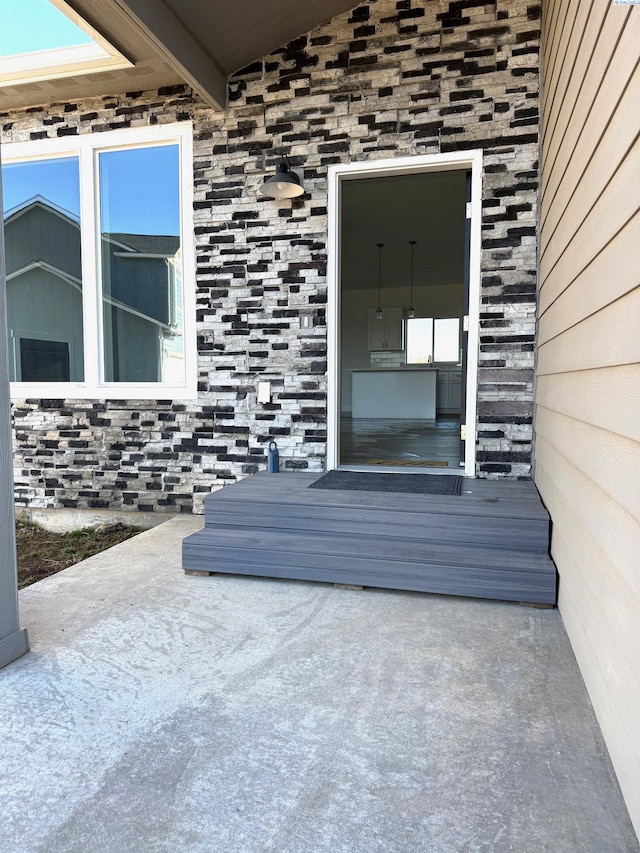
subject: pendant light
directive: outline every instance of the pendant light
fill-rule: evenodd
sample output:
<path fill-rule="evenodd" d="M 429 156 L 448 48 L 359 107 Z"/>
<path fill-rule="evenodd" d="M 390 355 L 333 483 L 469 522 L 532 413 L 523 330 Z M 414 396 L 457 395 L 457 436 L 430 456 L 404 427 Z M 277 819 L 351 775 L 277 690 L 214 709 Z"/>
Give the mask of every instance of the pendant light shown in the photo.
<path fill-rule="evenodd" d="M 416 244 L 416 240 L 409 240 L 410 250 L 410 306 L 408 310 L 408 318 L 415 318 L 415 311 L 413 305 L 413 285 L 414 263 L 414 247 Z"/>
<path fill-rule="evenodd" d="M 278 200 L 296 197 L 304 193 L 304 188 L 297 174 L 291 170 L 288 158 L 285 156 L 277 166 L 276 174 L 264 182 L 258 191 L 264 195 Z"/>
<path fill-rule="evenodd" d="M 378 307 L 376 313 L 376 318 L 381 320 L 383 316 L 381 305 L 381 261 L 382 249 L 384 245 L 382 242 L 377 244 L 378 250 Z"/>

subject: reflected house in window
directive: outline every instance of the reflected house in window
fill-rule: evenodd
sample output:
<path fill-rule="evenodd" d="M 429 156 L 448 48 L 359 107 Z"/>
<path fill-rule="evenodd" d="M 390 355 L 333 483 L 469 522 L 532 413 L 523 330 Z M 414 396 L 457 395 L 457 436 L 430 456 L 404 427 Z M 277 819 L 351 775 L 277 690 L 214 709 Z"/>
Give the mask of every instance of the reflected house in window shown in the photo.
<path fill-rule="evenodd" d="M 80 223 L 77 217 L 41 196 L 37 196 L 5 214 L 8 319 L 10 342 L 10 381 L 84 381 L 82 276 Z M 102 245 L 105 381 L 155 382 L 181 376 L 183 352 L 180 258 L 180 238 L 176 236 L 129 234 L 103 234 Z"/>
<path fill-rule="evenodd" d="M 41 196 L 37 196 L 6 213 L 4 223 L 5 231 L 8 315 L 11 381 L 84 381 L 83 345 L 83 311 L 80 226 L 78 218 Z"/>
<path fill-rule="evenodd" d="M 103 277 L 104 347 L 105 381 L 142 382 L 181 381 L 183 369 L 182 307 L 180 269 L 180 237 L 175 236 L 114 233 L 102 235 Z"/>

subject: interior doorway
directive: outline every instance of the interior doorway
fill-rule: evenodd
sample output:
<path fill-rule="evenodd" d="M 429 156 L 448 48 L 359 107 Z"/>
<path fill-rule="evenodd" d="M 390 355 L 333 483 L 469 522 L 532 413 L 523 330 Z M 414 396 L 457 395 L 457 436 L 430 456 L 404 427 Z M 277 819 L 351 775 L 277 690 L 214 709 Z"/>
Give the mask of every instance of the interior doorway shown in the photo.
<path fill-rule="evenodd" d="M 468 395 L 471 261 L 472 244 L 471 213 L 472 168 L 364 174 L 356 180 L 338 180 L 335 195 L 335 247 L 334 318 L 333 340 L 334 412 L 332 428 L 335 438 L 333 467 L 387 470 L 431 470 L 443 473 L 472 473 L 465 434 L 470 400 Z"/>

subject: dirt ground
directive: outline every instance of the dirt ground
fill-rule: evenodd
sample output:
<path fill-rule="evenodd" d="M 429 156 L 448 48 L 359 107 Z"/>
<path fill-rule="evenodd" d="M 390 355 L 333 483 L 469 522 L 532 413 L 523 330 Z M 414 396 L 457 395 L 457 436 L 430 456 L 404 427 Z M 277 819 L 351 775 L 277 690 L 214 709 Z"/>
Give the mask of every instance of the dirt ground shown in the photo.
<path fill-rule="evenodd" d="M 19 588 L 25 587 L 123 541 L 141 532 L 140 528 L 118 524 L 103 525 L 94 529 L 86 529 L 65 533 L 52 533 L 30 522 L 18 521 L 16 525 L 16 536 Z"/>

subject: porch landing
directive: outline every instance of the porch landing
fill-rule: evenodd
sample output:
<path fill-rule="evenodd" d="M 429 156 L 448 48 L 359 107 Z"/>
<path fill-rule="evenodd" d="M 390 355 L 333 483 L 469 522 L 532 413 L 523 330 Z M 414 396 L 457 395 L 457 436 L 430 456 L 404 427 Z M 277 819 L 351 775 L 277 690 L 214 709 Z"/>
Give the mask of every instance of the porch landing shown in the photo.
<path fill-rule="evenodd" d="M 532 482 L 464 479 L 461 496 L 443 496 L 317 489 L 308 488 L 321 473 L 291 473 L 271 475 L 262 472 L 205 497 L 205 527 L 183 540 L 183 568 L 187 571 L 293 579 L 544 604 L 556 603 L 556 570 L 548 555 L 550 521 Z"/>
<path fill-rule="evenodd" d="M 505 603 L 401 592 L 351 592 L 317 584 L 232 577 L 186 577 L 180 569 L 181 541 L 202 524 L 202 518 L 182 515 L 20 591 L 21 622 L 29 631 L 32 652 L 0 671 L 0 775 L 2 779 L 1 853 L 264 853 L 624 853 L 640 853 L 615 775 L 558 611 L 515 607 Z"/>

